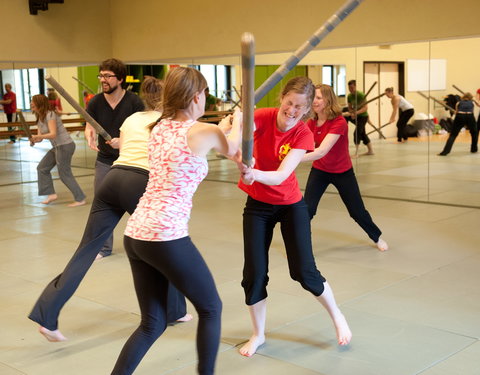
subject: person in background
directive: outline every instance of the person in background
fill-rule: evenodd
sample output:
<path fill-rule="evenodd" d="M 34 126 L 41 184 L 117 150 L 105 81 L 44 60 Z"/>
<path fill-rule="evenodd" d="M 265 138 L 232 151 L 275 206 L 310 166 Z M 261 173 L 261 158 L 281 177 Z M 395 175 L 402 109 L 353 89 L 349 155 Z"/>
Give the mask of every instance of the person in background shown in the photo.
<path fill-rule="evenodd" d="M 294 171 L 306 152 L 314 149 L 313 135 L 301 120 L 310 111 L 316 88 L 308 77 L 296 77 L 288 81 L 281 94 L 280 108 L 258 108 L 254 113 L 254 145 L 253 156 L 255 160 L 254 168 L 239 164 L 242 176 L 238 186 L 248 194 L 243 216 L 244 254 L 244 263 L 242 284 L 253 327 L 253 333 L 249 340 L 239 350 L 241 355 L 251 357 L 265 341 L 268 273 L 268 255 L 275 225 L 280 223 L 291 278 L 298 282 L 320 302 L 330 315 L 334 325 L 339 345 L 346 345 L 350 342 L 352 334 L 345 318 L 336 303 L 331 287 L 315 265 L 311 240 L 310 218 Z"/>
<path fill-rule="evenodd" d="M 372 144 L 366 132 L 366 126 L 368 119 L 368 105 L 364 104 L 366 100 L 365 94 L 357 89 L 356 84 L 356 80 L 350 80 L 348 83 L 348 88 L 350 93 L 347 98 L 349 115 L 348 120 L 355 124 L 354 141 L 356 148 L 354 156 L 355 157 L 363 155 L 374 155 Z M 367 148 L 367 152 L 359 155 L 358 151 L 360 143 L 362 141 Z"/>
<path fill-rule="evenodd" d="M 449 154 L 456 139 L 456 138 L 461 130 L 465 125 L 469 129 L 471 136 L 471 143 L 470 152 L 475 154 L 478 150 L 478 130 L 474 115 L 474 105 L 480 106 L 473 97 L 471 93 L 468 92 L 463 94 L 460 101 L 456 105 L 455 112 L 455 116 L 451 131 L 443 150 L 437 155 L 441 156 L 445 156 Z"/>
<path fill-rule="evenodd" d="M 113 138 L 108 142 L 101 136 L 97 136 L 95 129 L 87 122 L 84 134 L 90 148 L 98 152 L 95 164 L 94 188 L 96 194 L 102 182 L 112 165 L 119 155 L 118 147 L 120 128 L 127 117 L 136 112 L 143 111 L 144 105 L 141 99 L 134 93 L 123 88 L 126 79 L 127 69 L 124 63 L 117 59 L 112 58 L 104 61 L 100 64 L 98 79 L 100 80 L 102 92 L 96 95 L 90 100 L 87 111 L 106 131 Z M 103 247 L 99 252 L 98 259 L 111 255 L 113 244 L 113 233 L 106 241 Z"/>
<path fill-rule="evenodd" d="M 408 121 L 414 114 L 414 109 L 413 105 L 409 102 L 402 96 L 394 93 L 393 87 L 385 88 L 385 95 L 391 99 L 391 103 L 393 108 L 389 123 L 393 123 L 395 121 L 398 111 L 399 113 L 398 119 L 396 124 L 397 130 L 397 141 L 400 143 L 408 140 L 408 136 L 406 132 L 406 128 Z"/>
<path fill-rule="evenodd" d="M 218 106 L 221 102 L 221 99 L 218 98 L 214 96 L 209 93 L 209 88 L 207 87 L 205 92 L 206 98 L 205 107 L 205 111 L 218 111 Z"/>
<path fill-rule="evenodd" d="M 73 175 L 71 168 L 71 162 L 76 146 L 63 124 L 59 116 L 50 109 L 48 98 L 44 95 L 40 94 L 32 96 L 31 109 L 36 117 L 38 130 L 38 134 L 32 136 L 30 140 L 33 144 L 40 142 L 47 138 L 51 143 L 52 147 L 37 165 L 39 195 L 47 195 L 47 198 L 41 203 L 48 204 L 54 201 L 58 198 L 54 188 L 51 171 L 56 165 L 61 180 L 73 194 L 75 201 L 67 206 L 74 207 L 86 204 L 86 197 Z"/>
<path fill-rule="evenodd" d="M 86 90 L 83 91 L 83 96 L 84 108 L 87 109 L 90 101 L 95 95 L 91 93 L 90 93 Z"/>
<path fill-rule="evenodd" d="M 2 105 L 7 118 L 7 122 L 13 122 L 13 114 L 17 112 L 16 99 L 16 94 L 12 90 L 12 85 L 9 83 L 5 83 L 5 92 L 3 96 L 3 100 L 0 100 L 0 104 Z M 8 144 L 12 144 L 16 142 L 16 138 L 14 135 L 10 135 Z M 13 131 L 15 127 L 8 127 L 8 131 Z"/>
<path fill-rule="evenodd" d="M 56 92 L 54 88 L 47 88 L 47 95 L 49 102 L 49 109 L 54 112 L 58 115 L 62 115 L 63 113 L 63 109 L 62 107 L 61 100 Z"/>
<path fill-rule="evenodd" d="M 308 178 L 304 195 L 311 220 L 315 215 L 321 198 L 329 185 L 333 184 L 336 188 L 351 217 L 359 224 L 380 251 L 388 251 L 388 244 L 380 237 L 382 232 L 374 222 L 365 207 L 353 169 L 348 146 L 348 125 L 341 113 L 341 108 L 331 87 L 327 85 L 316 85 L 315 96 L 313 103 L 314 118 L 309 120 L 307 124 L 314 136 L 315 150 L 304 155 L 302 161 L 314 161 Z"/>

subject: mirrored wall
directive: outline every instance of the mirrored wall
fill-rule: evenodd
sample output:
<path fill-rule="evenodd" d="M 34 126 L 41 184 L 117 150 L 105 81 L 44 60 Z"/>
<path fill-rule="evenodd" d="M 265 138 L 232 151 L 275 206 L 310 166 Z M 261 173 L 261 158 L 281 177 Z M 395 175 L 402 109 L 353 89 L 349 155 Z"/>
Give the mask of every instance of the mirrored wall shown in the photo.
<path fill-rule="evenodd" d="M 364 196 L 391 199 L 475 207 L 480 207 L 480 154 L 471 152 L 471 133 L 464 128 L 457 137 L 450 153 L 446 156 L 439 156 L 448 138 L 453 118 L 443 105 L 447 95 L 461 96 L 466 92 L 472 93 L 474 97 L 480 85 L 480 80 L 474 68 L 475 54 L 480 48 L 480 38 L 463 39 L 324 50 L 317 50 L 310 53 L 291 74 L 306 74 L 316 83 L 327 83 L 333 85 L 342 105 L 346 106 L 347 81 L 356 79 L 358 90 L 367 93 L 369 120 L 367 131 L 373 149 L 374 155 L 362 155 L 368 150 L 362 142 L 357 151 L 353 141 L 354 123 L 349 123 L 350 150 L 354 161 L 355 172 Z M 141 79 L 143 75 L 157 75 L 178 64 L 195 66 L 208 78 L 211 94 L 220 99 L 216 109 L 229 110 L 238 104 L 241 88 L 241 69 L 239 56 L 162 62 L 150 61 L 150 66 L 160 65 L 164 68 L 152 68 L 152 73 L 140 68 L 131 68 L 133 80 Z M 98 90 L 95 80 L 91 81 L 93 67 L 51 67 L 31 64 L 27 67 L 14 64 L 8 66 L 2 64 L 2 86 L 10 82 L 17 93 L 24 92 L 23 106 L 27 120 L 34 120 L 28 109 L 28 98 L 43 87 L 28 83 L 34 81 L 39 68 L 55 77 L 68 91 L 82 100 L 82 92 L 88 88 Z M 15 144 L 8 144 L 8 138 L 0 139 L 0 185 L 36 181 L 36 164 L 50 146 L 45 143 L 30 147 L 25 137 L 21 137 Z M 409 122 L 408 142 L 398 142 L 396 123 L 390 123 L 393 107 L 390 99 L 384 95 L 386 87 L 391 87 L 413 105 L 415 113 Z M 77 145 L 73 164 L 76 175 L 92 173 L 95 154 L 85 143 L 82 131 L 70 133 Z M 290 53 L 256 55 L 257 86 L 282 63 L 289 57 Z M 213 178 L 233 182 L 237 179 L 236 169 L 226 161 L 213 158 L 210 169 Z M 259 106 L 274 106 L 277 100 L 279 88 L 275 88 Z M 65 120 L 79 117 L 67 103 L 63 101 Z M 309 170 L 309 165 L 302 165 L 297 172 L 303 187 Z M 5 127 L 6 116 L 0 111 L 0 121 Z M 474 117 L 478 118 L 478 108 L 474 107 Z"/>

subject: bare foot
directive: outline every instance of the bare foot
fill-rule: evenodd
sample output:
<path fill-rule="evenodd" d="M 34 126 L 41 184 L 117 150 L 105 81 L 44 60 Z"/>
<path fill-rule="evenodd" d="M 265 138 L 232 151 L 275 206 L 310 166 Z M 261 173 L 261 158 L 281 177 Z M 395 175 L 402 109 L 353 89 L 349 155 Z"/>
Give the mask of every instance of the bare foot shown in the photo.
<path fill-rule="evenodd" d="M 253 356 L 256 352 L 258 348 L 259 347 L 265 343 L 265 336 L 261 336 L 261 337 L 253 335 L 252 336 L 246 344 L 239 349 L 240 354 L 244 356 L 249 357 Z"/>
<path fill-rule="evenodd" d="M 104 258 L 104 256 L 100 253 L 98 253 L 95 259 L 95 260 L 99 260 Z"/>
<path fill-rule="evenodd" d="M 338 343 L 339 345 L 344 346 L 349 344 L 351 340 L 352 336 L 352 334 L 347 322 L 343 314 L 340 313 L 339 316 L 334 319 L 334 323 L 336 331 Z"/>
<path fill-rule="evenodd" d="M 57 194 L 50 194 L 52 195 L 48 195 L 48 197 L 43 201 L 40 203 L 47 204 L 48 204 L 54 201 L 58 198 Z"/>
<path fill-rule="evenodd" d="M 74 207 L 81 206 L 86 204 L 86 200 L 85 199 L 81 201 L 76 201 L 70 204 L 68 204 L 68 207 Z"/>
<path fill-rule="evenodd" d="M 378 242 L 376 242 L 376 245 L 379 251 L 387 251 L 389 248 L 387 243 L 383 239 L 379 238 Z"/>
<path fill-rule="evenodd" d="M 375 155 L 373 151 L 371 153 L 370 151 L 368 152 L 363 153 L 359 156 L 362 156 Z"/>
<path fill-rule="evenodd" d="M 47 329 L 47 328 L 40 326 L 39 331 L 48 341 L 53 342 L 59 342 L 66 341 L 67 339 L 58 329 L 53 331 Z"/>
<path fill-rule="evenodd" d="M 192 320 L 193 318 L 193 316 L 192 315 L 187 313 L 186 315 L 176 320 L 176 322 L 187 322 Z"/>

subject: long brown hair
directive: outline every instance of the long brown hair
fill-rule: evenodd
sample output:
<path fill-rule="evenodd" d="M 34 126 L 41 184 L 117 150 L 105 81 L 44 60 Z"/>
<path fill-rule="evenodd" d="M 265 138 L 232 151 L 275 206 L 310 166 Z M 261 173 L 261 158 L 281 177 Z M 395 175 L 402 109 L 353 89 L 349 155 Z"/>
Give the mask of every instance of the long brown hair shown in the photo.
<path fill-rule="evenodd" d="M 179 110 L 186 109 L 190 104 L 196 93 L 202 92 L 207 87 L 207 83 L 204 77 L 198 70 L 188 67 L 177 67 L 172 69 L 168 72 L 164 82 L 162 100 L 162 115 L 160 119 L 174 118 Z M 150 130 L 153 128 L 154 124 L 149 126 Z"/>
<path fill-rule="evenodd" d="M 32 101 L 36 107 L 35 114 L 37 121 L 44 121 L 49 110 L 49 102 L 48 97 L 42 94 L 39 94 L 32 97 Z"/>
<path fill-rule="evenodd" d="M 327 116 L 327 120 L 331 120 L 337 117 L 342 114 L 342 109 L 338 102 L 337 98 L 331 86 L 324 84 L 319 84 L 315 86 L 315 89 L 319 89 L 321 92 L 323 100 L 325 105 L 324 107 L 324 111 Z M 318 116 L 315 112 L 315 118 L 318 119 Z"/>
<path fill-rule="evenodd" d="M 161 97 L 163 89 L 163 85 L 162 81 L 154 77 L 150 76 L 145 76 L 143 81 L 140 87 L 140 97 L 144 102 L 145 106 L 145 110 L 160 110 L 161 106 Z"/>

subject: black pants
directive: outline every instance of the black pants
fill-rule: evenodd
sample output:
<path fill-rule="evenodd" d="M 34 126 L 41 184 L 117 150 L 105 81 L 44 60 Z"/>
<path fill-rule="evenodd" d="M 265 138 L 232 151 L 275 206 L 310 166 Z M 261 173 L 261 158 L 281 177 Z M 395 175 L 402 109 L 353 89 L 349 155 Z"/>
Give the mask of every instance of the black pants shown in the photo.
<path fill-rule="evenodd" d="M 325 279 L 317 269 L 312 251 L 310 223 L 307 207 L 303 199 L 295 204 L 285 205 L 275 205 L 264 203 L 248 197 L 243 215 L 244 257 L 244 264 L 242 286 L 245 292 L 247 305 L 253 305 L 267 297 L 268 271 L 268 254 L 273 235 L 273 231 L 276 223 L 280 223 L 282 236 L 285 244 L 288 263 L 291 278 L 300 283 L 302 287 L 316 296 L 320 296 L 323 292 Z"/>
<path fill-rule="evenodd" d="M 345 172 L 341 173 L 328 173 L 312 167 L 307 181 L 305 193 L 305 201 L 308 207 L 310 218 L 315 216 L 319 202 L 329 184 L 333 184 L 339 192 L 340 196 L 350 215 L 360 226 L 375 243 L 378 242 L 382 232 L 373 221 L 369 213 L 365 208 L 354 172 L 352 168 Z"/>
<path fill-rule="evenodd" d="M 397 128 L 397 139 L 400 143 L 402 140 L 406 140 L 408 139 L 408 135 L 406 133 L 406 127 L 409 119 L 413 116 L 414 112 L 414 108 L 412 108 L 405 111 L 399 110 L 399 117 L 396 124 Z"/>
<path fill-rule="evenodd" d="M 191 301 L 198 313 L 199 318 L 197 332 L 198 374 L 214 374 L 215 363 L 220 340 L 222 303 L 217 292 L 213 278 L 200 253 L 188 237 L 170 241 L 159 242 L 141 241 L 125 236 L 124 241 L 125 247 L 130 263 L 141 313 L 141 324 L 130 337 L 123 348 L 112 372 L 115 375 L 121 375 L 132 374 L 150 347 L 164 331 L 166 327 L 166 313 L 168 289 L 170 282 Z"/>
<path fill-rule="evenodd" d="M 7 121 L 8 122 L 12 122 L 13 120 L 13 113 L 6 113 Z M 16 137 L 13 135 L 12 135 L 9 137 L 10 141 L 14 142 L 16 141 Z M 8 127 L 8 131 L 11 131 L 15 130 L 15 127 Z M 17 118 L 17 114 L 15 117 Z"/>
<path fill-rule="evenodd" d="M 478 131 L 476 122 L 473 114 L 463 114 L 457 113 L 455 117 L 453 124 L 452 129 L 445 145 L 441 153 L 443 155 L 447 155 L 451 150 L 456 138 L 463 127 L 465 126 L 469 129 L 471 136 L 471 144 L 470 151 L 473 153 L 478 151 Z"/>
<path fill-rule="evenodd" d="M 359 145 L 361 141 L 362 142 L 366 145 L 370 143 L 370 140 L 366 132 L 366 125 L 368 120 L 368 116 L 357 116 L 356 118 L 346 117 L 346 120 L 351 122 L 355 124 L 354 137 L 353 137 L 355 145 Z"/>
<path fill-rule="evenodd" d="M 148 172 L 142 169 L 125 167 L 113 167 L 105 178 L 94 199 L 82 239 L 76 251 L 62 273 L 55 278 L 47 285 L 34 306 L 29 318 L 50 330 L 56 330 L 58 326 L 58 317 L 62 308 L 75 292 L 83 278 L 94 261 L 105 241 L 111 234 L 125 212 L 133 213 L 140 198 L 145 190 L 148 179 Z M 186 305 L 185 300 L 174 287 L 169 286 L 169 312 L 167 320 L 172 322 L 186 314 Z"/>

